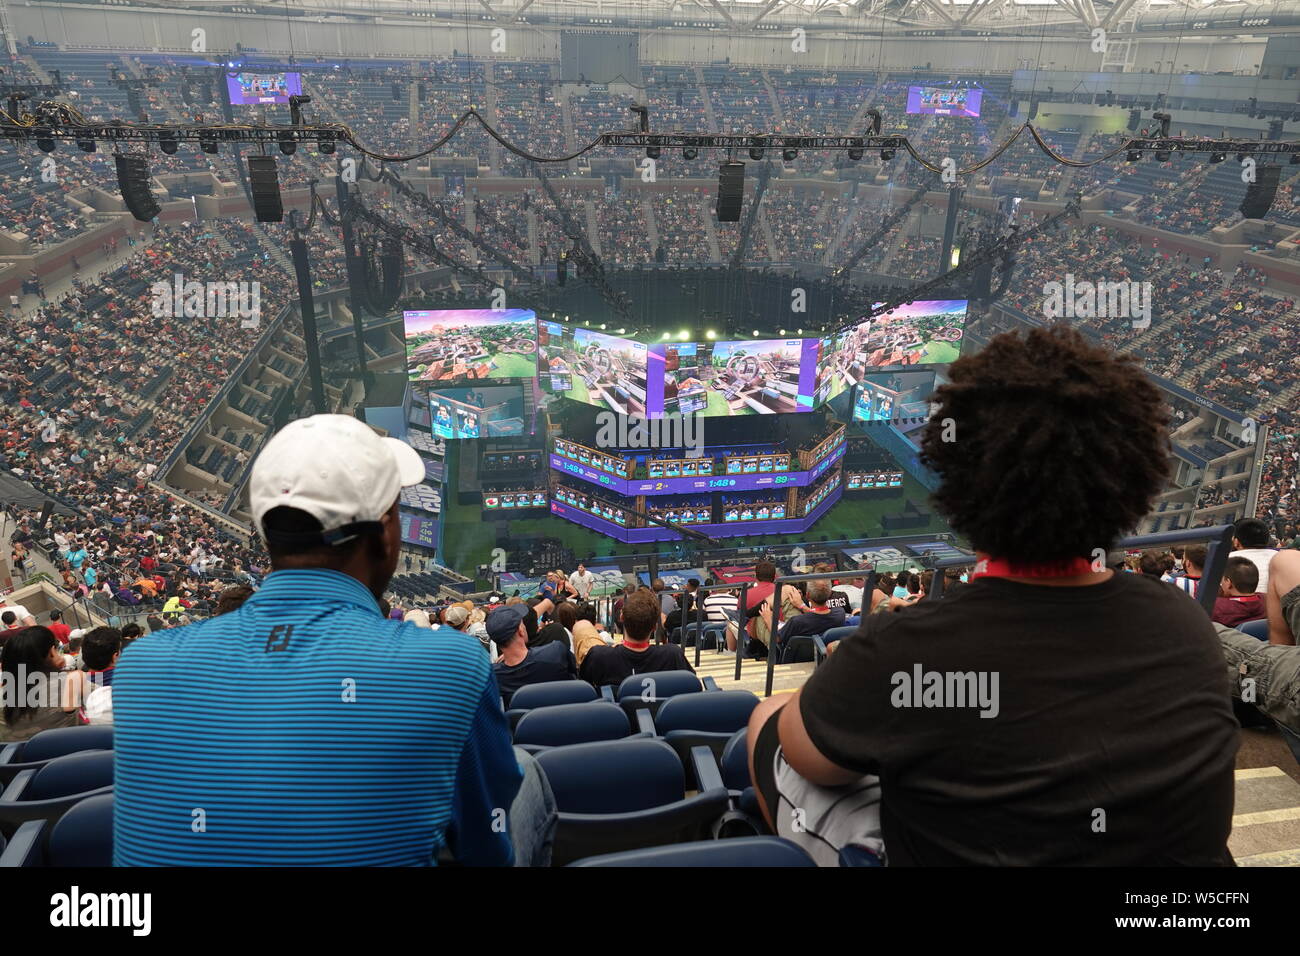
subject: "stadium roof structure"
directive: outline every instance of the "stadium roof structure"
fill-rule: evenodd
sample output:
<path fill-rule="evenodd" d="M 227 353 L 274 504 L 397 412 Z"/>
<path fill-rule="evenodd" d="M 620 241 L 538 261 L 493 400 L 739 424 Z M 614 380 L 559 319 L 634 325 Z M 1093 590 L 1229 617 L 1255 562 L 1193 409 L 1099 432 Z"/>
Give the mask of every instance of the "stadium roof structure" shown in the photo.
<path fill-rule="evenodd" d="M 1000 0 L 431 0 L 247 0 L 232 9 L 229 0 L 156 0 L 150 5 L 285 15 L 288 9 L 302 17 L 418 17 L 449 21 L 493 21 L 506 24 L 559 24 L 612 30 L 689 28 L 741 32 L 788 29 L 798 25 L 820 30 L 839 28 L 846 32 L 869 31 L 918 35 L 1022 35 L 1043 30 L 1053 33 L 1137 29 L 1146 32 L 1229 34 L 1300 32 L 1300 0 Z"/>

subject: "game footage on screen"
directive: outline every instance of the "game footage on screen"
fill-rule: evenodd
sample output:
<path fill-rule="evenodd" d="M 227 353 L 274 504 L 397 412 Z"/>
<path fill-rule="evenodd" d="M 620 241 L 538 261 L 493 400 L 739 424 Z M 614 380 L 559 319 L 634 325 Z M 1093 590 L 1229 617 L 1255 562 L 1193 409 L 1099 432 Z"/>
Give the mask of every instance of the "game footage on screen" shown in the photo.
<path fill-rule="evenodd" d="M 241 72 L 227 75 L 227 87 L 232 105 L 287 104 L 291 95 L 298 95 L 302 94 L 301 73 L 272 73 L 266 74 Z"/>
<path fill-rule="evenodd" d="M 909 87 L 907 110 L 908 114 L 928 114 L 970 117 L 979 117 L 982 97 L 982 90 L 972 88 Z"/>
<path fill-rule="evenodd" d="M 537 331 L 537 364 L 539 383 L 543 390 L 577 401 L 609 408 L 621 414 L 647 415 L 646 390 L 647 346 L 639 342 L 552 322 L 540 322 Z"/>
<path fill-rule="evenodd" d="M 935 387 L 935 372 L 930 370 L 866 373 L 854 398 L 853 419 L 866 422 L 919 422 L 928 416 L 929 408 L 928 401 Z"/>
<path fill-rule="evenodd" d="M 427 398 L 430 411 L 429 429 L 438 437 L 458 439 L 466 438 L 519 436 L 525 433 L 523 385 L 438 389 L 429 392 Z"/>
<path fill-rule="evenodd" d="M 817 340 L 792 339 L 668 344 L 664 346 L 664 413 L 717 415 L 770 414 L 809 411 L 812 406 L 811 391 L 803 392 L 804 377 L 814 370 Z"/>
<path fill-rule="evenodd" d="M 816 397 L 818 403 L 829 400 L 860 381 L 869 369 L 874 368 L 952 363 L 959 358 L 967 309 L 967 300 L 935 300 L 912 302 L 849 327 L 823 339 L 818 363 Z"/>
<path fill-rule="evenodd" d="M 513 309 L 509 310 L 445 310 L 404 312 L 405 340 L 407 355 L 408 378 L 414 382 L 460 383 L 488 379 L 528 379 L 536 375 L 536 318 L 531 310 Z"/>

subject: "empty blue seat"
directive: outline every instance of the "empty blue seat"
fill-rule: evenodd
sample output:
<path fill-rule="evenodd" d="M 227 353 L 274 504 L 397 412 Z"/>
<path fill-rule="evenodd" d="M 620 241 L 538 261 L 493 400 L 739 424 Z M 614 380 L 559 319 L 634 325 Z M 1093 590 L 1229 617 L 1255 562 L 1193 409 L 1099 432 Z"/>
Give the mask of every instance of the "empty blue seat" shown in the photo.
<path fill-rule="evenodd" d="M 811 867 L 816 865 L 810 856 L 795 844 L 782 838 L 758 836 L 745 838 L 705 841 L 595 856 L 570 864 L 576 867 Z"/>
<path fill-rule="evenodd" d="M 524 714 L 514 731 L 514 744 L 532 752 L 538 748 L 620 739 L 629 736 L 629 728 L 625 714 L 621 708 L 613 704 L 601 702 L 589 702 L 537 708 Z"/>
<path fill-rule="evenodd" d="M 692 755 L 700 785 L 698 794 L 687 798 L 685 774 L 677 754 L 661 739 L 629 739 L 559 747 L 540 752 L 536 757 L 554 793 L 559 816 L 552 861 L 559 866 L 588 856 L 699 839 L 708 835 L 712 826 L 728 809 L 728 796 L 711 753 L 701 746 Z"/>
<path fill-rule="evenodd" d="M 111 792 L 113 783 L 113 753 L 109 751 L 88 751 L 68 755 L 51 760 L 38 770 L 25 770 L 15 776 L 0 796 L 0 831 L 11 833 L 22 823 L 32 820 L 55 821 L 73 805 L 87 797 Z"/>
<path fill-rule="evenodd" d="M 41 731 L 26 741 L 6 746 L 0 754 L 0 763 L 19 762 L 29 763 L 43 761 L 86 750 L 113 750 L 113 729 L 111 725 L 86 725 L 88 726 L 57 728 Z"/>
<path fill-rule="evenodd" d="M 630 698 L 655 699 L 664 699 L 683 694 L 700 692 L 702 688 L 699 677 L 690 671 L 661 671 L 630 675 L 621 682 L 615 694 L 616 699 L 620 701 Z"/>
<path fill-rule="evenodd" d="M 596 700 L 598 695 L 592 685 L 583 680 L 565 680 L 544 682 L 526 685 L 518 689 L 510 699 L 510 708 L 525 710 L 556 705 L 580 703 Z"/>
<path fill-rule="evenodd" d="M 83 799 L 73 805 L 55 823 L 45 820 L 34 820 L 23 823 L 5 847 L 0 859 L 0 867 L 112 867 L 113 837 L 113 797 L 110 792 Z"/>
<path fill-rule="evenodd" d="M 1261 620 L 1248 621 L 1237 625 L 1237 629 L 1250 636 L 1266 642 L 1269 640 L 1268 625 L 1267 619 L 1259 619 Z"/>

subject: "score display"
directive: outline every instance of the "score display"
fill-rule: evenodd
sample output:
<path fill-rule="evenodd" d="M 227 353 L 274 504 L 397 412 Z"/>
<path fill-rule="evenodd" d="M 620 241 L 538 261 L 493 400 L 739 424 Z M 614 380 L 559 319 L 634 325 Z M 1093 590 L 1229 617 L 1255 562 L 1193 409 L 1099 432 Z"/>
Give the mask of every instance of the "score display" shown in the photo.
<path fill-rule="evenodd" d="M 892 488 L 901 488 L 903 484 L 903 471 L 871 471 L 869 472 L 854 472 L 846 474 L 846 490 L 853 491 Z"/>
<path fill-rule="evenodd" d="M 547 508 L 547 493 L 543 490 L 505 492 L 485 491 L 483 506 L 485 510 L 516 510 L 528 508 Z"/>

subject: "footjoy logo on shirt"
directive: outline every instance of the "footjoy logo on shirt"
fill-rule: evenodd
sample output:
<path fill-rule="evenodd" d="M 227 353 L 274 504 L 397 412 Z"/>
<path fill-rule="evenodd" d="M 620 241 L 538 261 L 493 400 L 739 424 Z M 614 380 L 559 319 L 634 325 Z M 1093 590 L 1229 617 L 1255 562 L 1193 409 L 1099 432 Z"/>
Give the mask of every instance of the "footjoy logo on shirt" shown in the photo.
<path fill-rule="evenodd" d="M 952 672 L 924 671 L 922 664 L 916 663 L 911 672 L 897 671 L 891 677 L 891 705 L 897 708 L 979 708 L 981 718 L 995 718 L 1000 711 L 999 692 L 999 672 Z"/>
<path fill-rule="evenodd" d="M 58 893 L 51 897 L 50 924 L 55 927 L 130 927 L 134 936 L 148 936 L 151 931 L 151 893 L 81 893 L 78 886 L 73 885 L 69 893 Z"/>

